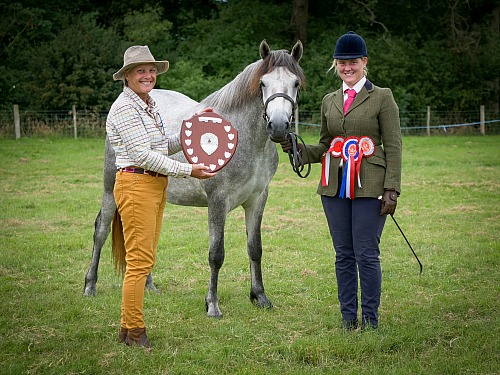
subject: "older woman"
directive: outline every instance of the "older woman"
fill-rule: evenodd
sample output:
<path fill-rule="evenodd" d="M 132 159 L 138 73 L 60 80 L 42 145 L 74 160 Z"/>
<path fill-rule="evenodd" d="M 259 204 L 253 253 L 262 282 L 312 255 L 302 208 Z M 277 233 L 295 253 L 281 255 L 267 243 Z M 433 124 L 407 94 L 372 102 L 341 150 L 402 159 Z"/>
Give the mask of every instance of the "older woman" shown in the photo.
<path fill-rule="evenodd" d="M 169 176 L 182 178 L 190 176 L 201 179 L 212 177 L 216 173 L 211 173 L 208 167 L 180 162 L 172 159 L 167 156 L 181 150 L 179 135 L 166 136 L 162 121 L 155 103 L 149 94 L 155 85 L 157 75 L 165 73 L 169 67 L 168 61 L 156 61 L 147 46 L 132 46 L 125 51 L 123 67 L 113 75 L 114 80 L 122 80 L 124 84 L 123 91 L 112 105 L 107 118 L 106 129 L 109 140 L 115 152 L 117 169 L 114 196 L 117 206 L 117 212 L 113 224 L 113 243 L 124 241 L 126 266 L 122 291 L 121 320 L 119 339 L 127 345 L 135 344 L 148 348 L 152 347 L 146 334 L 143 310 L 145 282 L 154 265 L 166 198 L 166 190 Z"/>

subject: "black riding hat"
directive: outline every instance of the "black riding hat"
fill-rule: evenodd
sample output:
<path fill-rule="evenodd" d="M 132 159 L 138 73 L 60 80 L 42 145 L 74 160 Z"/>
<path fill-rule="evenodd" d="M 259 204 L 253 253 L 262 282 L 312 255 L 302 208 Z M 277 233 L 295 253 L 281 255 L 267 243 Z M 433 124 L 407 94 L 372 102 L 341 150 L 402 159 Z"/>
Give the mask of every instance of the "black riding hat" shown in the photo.
<path fill-rule="evenodd" d="M 341 36 L 338 40 L 336 44 L 334 53 L 333 57 L 336 59 L 340 59 L 344 60 L 349 59 L 353 59 L 361 57 L 368 56 L 365 42 L 361 36 L 350 30 L 348 33 Z"/>

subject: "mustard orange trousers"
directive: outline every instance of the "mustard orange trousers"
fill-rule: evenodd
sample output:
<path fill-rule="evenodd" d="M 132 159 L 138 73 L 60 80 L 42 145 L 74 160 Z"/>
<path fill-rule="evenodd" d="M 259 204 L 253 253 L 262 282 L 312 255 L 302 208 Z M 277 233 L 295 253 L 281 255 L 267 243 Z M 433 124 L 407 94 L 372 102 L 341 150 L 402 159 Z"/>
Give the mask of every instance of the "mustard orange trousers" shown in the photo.
<path fill-rule="evenodd" d="M 125 254 L 126 266 L 122 290 L 121 327 L 129 329 L 145 328 L 143 308 L 144 304 L 144 291 L 147 277 L 153 268 L 156 258 L 157 246 L 159 238 L 166 199 L 166 190 L 168 183 L 167 177 L 117 171 L 114 189 L 114 196 L 122 222 L 126 256 Z"/>

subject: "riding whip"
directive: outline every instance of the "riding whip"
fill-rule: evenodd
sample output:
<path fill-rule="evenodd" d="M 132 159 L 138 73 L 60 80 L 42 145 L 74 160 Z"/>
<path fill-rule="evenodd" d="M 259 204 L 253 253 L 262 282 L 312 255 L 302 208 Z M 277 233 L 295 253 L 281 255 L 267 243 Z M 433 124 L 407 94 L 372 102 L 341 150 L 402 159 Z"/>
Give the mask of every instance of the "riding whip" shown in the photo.
<path fill-rule="evenodd" d="M 414 256 L 419 264 L 420 270 L 419 275 L 421 275 L 423 270 L 423 268 L 422 264 L 419 259 L 417 255 L 413 249 L 410 243 L 399 225 L 391 213 L 391 217 L 394 222 L 410 248 Z"/>
<path fill-rule="evenodd" d="M 420 269 L 419 275 L 421 275 L 423 270 L 423 266 L 414 250 L 413 249 L 410 243 L 405 235 L 403 231 L 395 219 L 393 215 L 394 214 L 390 214 L 391 217 L 394 222 L 411 250 L 419 265 Z M 379 196 L 378 199 L 381 200 L 382 200 L 382 196 Z"/>

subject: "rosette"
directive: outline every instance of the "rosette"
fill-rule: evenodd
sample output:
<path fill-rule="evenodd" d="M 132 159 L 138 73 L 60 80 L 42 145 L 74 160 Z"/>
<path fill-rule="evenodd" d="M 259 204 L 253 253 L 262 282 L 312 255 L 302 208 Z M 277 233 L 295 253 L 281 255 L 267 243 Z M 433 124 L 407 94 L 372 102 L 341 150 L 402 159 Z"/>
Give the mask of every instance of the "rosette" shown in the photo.
<path fill-rule="evenodd" d="M 348 137 L 344 142 L 342 150 L 342 157 L 345 162 L 344 172 L 340 192 L 340 198 L 345 198 L 343 197 L 354 199 L 354 185 L 356 166 L 356 162 L 359 158 L 358 143 L 358 138 L 354 137 Z"/>
<path fill-rule="evenodd" d="M 336 137 L 332 139 L 330 147 L 323 157 L 322 164 L 322 186 L 327 186 L 329 181 L 330 157 L 332 156 L 337 158 L 341 156 L 342 152 L 342 148 L 345 140 L 341 137 Z"/>
<path fill-rule="evenodd" d="M 360 168 L 362 159 L 373 155 L 375 150 L 375 145 L 372 139 L 368 136 L 364 136 L 359 138 L 355 137 L 349 137 L 345 139 L 339 136 L 332 139 L 330 147 L 323 157 L 322 164 L 322 186 L 327 186 L 329 181 L 330 156 L 341 158 L 341 166 L 343 161 L 345 161 L 343 176 L 340 191 L 340 197 L 354 199 L 354 185 L 356 180 L 361 189 L 360 172 Z"/>
<path fill-rule="evenodd" d="M 358 182 L 358 187 L 362 188 L 361 184 L 360 175 L 360 168 L 363 156 L 364 157 L 368 157 L 372 156 L 375 150 L 375 145 L 373 141 L 370 137 L 366 136 L 359 138 L 358 146 L 359 148 L 359 159 L 356 164 L 356 174 Z"/>

